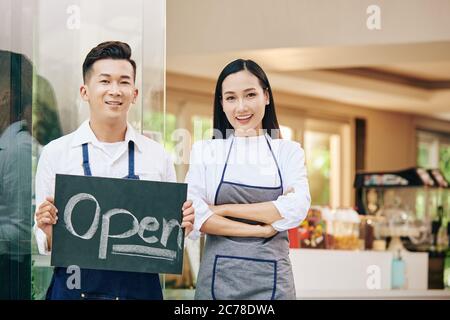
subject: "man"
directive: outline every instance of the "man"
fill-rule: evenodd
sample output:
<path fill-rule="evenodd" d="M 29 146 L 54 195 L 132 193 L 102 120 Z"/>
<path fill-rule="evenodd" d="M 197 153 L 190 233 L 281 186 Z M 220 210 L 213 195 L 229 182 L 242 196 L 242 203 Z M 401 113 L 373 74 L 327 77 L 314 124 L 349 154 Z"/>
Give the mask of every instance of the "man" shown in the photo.
<path fill-rule="evenodd" d="M 131 49 L 125 42 L 103 42 L 89 52 L 83 64 L 83 77 L 84 83 L 80 88 L 80 93 L 83 100 L 87 101 L 90 107 L 90 118 L 86 121 L 74 132 L 51 142 L 43 149 L 38 165 L 36 176 L 36 201 L 38 205 L 35 216 L 35 232 L 39 251 L 44 254 L 49 254 L 52 246 L 52 229 L 58 218 L 53 196 L 56 173 L 79 175 L 151 180 L 174 182 L 176 178 L 172 161 L 162 146 L 138 133 L 127 122 L 127 116 L 130 106 L 135 103 L 139 91 L 135 88 L 136 64 L 131 58 Z M 158 274 L 81 269 L 81 289 L 69 289 L 66 284 L 68 276 L 66 268 L 56 268 L 47 295 L 47 299 L 163 299 Z M 186 228 L 186 235 L 191 231 L 194 218 L 194 212 L 191 201 L 186 201 L 183 206 L 183 218 L 182 227 Z"/>

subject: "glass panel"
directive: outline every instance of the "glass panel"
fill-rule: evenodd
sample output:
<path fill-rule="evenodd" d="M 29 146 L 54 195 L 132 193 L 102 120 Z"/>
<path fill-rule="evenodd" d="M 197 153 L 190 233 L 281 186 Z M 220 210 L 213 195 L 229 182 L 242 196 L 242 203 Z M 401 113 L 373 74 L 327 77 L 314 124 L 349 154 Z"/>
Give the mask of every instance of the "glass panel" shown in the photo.
<path fill-rule="evenodd" d="M 429 144 L 425 142 L 420 142 L 418 143 L 417 162 L 418 166 L 425 168 L 429 168 L 430 166 L 430 144 Z"/>
<path fill-rule="evenodd" d="M 444 134 L 435 134 L 426 132 L 418 131 L 417 138 L 417 165 L 426 168 L 434 168 L 438 167 L 442 172 L 447 180 L 450 180 L 450 146 L 449 139 L 448 135 Z"/>
<path fill-rule="evenodd" d="M 304 145 L 306 161 L 306 165 L 308 170 L 308 178 L 310 185 L 310 191 L 313 205 L 330 205 L 330 171 L 331 167 L 330 156 L 330 141 L 331 135 L 329 134 L 311 131 L 305 131 L 304 136 Z"/>
<path fill-rule="evenodd" d="M 0 1 L 0 10 L 2 17 L 0 24 L 0 300 L 21 299 L 31 299 L 31 249 L 32 193 L 31 157 L 32 147 L 32 107 L 34 103 L 33 78 L 34 69 L 32 40 L 34 3 L 30 1 Z"/>
<path fill-rule="evenodd" d="M 157 136 L 156 140 L 162 143 L 170 149 L 169 139 L 171 130 L 174 130 L 174 117 L 171 115 L 166 115 L 165 100 L 165 0 L 149 1 L 141 0 L 142 12 L 139 16 L 141 23 L 142 31 L 139 40 L 141 46 L 136 47 L 136 50 L 142 50 L 142 88 L 140 93 L 142 101 L 142 128 L 145 133 L 153 132 L 153 136 Z M 128 3 L 119 0 L 122 6 Z"/>
<path fill-rule="evenodd" d="M 447 181 L 450 181 L 450 144 L 441 144 L 439 152 L 439 167 L 442 172 L 444 175 Z"/>
<path fill-rule="evenodd" d="M 165 138 L 166 120 L 164 114 L 165 36 L 165 1 L 129 0 L 125 2 L 118 0 L 89 1 L 85 0 L 49 0 L 37 2 L 34 14 L 36 18 L 34 29 L 34 58 L 37 74 L 33 80 L 36 101 L 33 116 L 33 132 L 36 138 L 33 148 L 33 168 L 35 168 L 41 148 L 50 141 L 64 134 L 74 131 L 89 116 L 89 106 L 80 98 L 79 88 L 82 83 L 82 63 L 89 50 L 103 41 L 116 40 L 128 43 L 132 49 L 132 58 L 137 63 L 136 86 L 139 90 L 139 96 L 135 105 L 130 109 L 128 120 L 134 127 L 155 140 L 163 142 Z M 52 274 L 48 256 L 40 256 L 34 243 L 33 250 L 33 294 L 35 299 L 43 299 Z"/>
<path fill-rule="evenodd" d="M 150 112 L 145 111 L 143 118 L 143 127 L 146 128 L 143 132 L 143 134 L 163 144 L 167 152 L 172 153 L 175 157 L 175 148 L 176 142 L 172 139 L 172 135 L 176 129 L 176 119 L 175 115 L 158 111 Z"/>
<path fill-rule="evenodd" d="M 445 134 L 439 134 L 423 131 L 417 131 L 417 165 L 421 167 L 428 168 L 435 168 L 439 167 L 440 151 L 440 144 L 444 143 L 448 139 Z"/>
<path fill-rule="evenodd" d="M 200 254 L 201 240 L 192 241 L 186 237 L 185 242 L 186 246 L 184 263 L 182 275 L 165 275 L 165 287 L 166 285 L 165 296 L 166 299 L 192 299 L 194 294 L 194 288 L 200 263 Z M 175 145 L 175 149 L 173 153 L 176 160 L 176 165 L 178 180 L 183 182 L 188 168 L 183 159 L 187 150 L 191 148 L 191 143 L 202 140 L 210 139 L 212 136 L 212 118 L 204 116 L 195 115 L 191 117 L 191 122 L 190 127 L 193 129 L 192 140 L 185 135 L 190 133 L 184 128 L 180 127 L 176 132 L 174 131 L 170 133 L 172 137 L 170 143 Z"/>
<path fill-rule="evenodd" d="M 211 139 L 213 133 L 212 132 L 212 125 L 213 125 L 212 121 L 213 121 L 211 117 L 197 116 L 193 116 L 192 119 L 193 134 L 194 140 L 193 142 L 198 142 L 196 141 Z"/>

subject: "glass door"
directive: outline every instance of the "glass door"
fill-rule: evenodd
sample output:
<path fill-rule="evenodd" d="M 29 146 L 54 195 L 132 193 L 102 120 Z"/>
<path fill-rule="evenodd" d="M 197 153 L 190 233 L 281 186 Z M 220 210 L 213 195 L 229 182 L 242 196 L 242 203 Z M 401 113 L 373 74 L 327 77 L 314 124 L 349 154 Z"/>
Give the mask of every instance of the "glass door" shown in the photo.
<path fill-rule="evenodd" d="M 82 63 L 89 50 L 104 41 L 116 40 L 128 43 L 132 49 L 132 57 L 137 63 L 136 87 L 139 91 L 139 99 L 129 112 L 129 121 L 138 130 L 163 144 L 166 130 L 165 103 L 165 1 L 123 0 L 50 0 L 42 1 L 6 0 L 0 2 L 0 9 L 6 18 L 0 22 L 1 77 L 0 114 L 0 135 L 3 142 L 0 148 L 0 265 L 1 299 L 43 299 L 51 277 L 50 256 L 39 255 L 35 242 L 30 245 L 32 219 L 35 205 L 32 194 L 33 179 L 41 148 L 51 141 L 76 129 L 89 115 L 89 106 L 80 99 L 79 90 L 82 83 Z M 14 162 L 22 165 L 10 168 Z"/>
<path fill-rule="evenodd" d="M 351 179 L 352 175 L 352 165 L 351 154 L 350 124 L 343 122 L 312 118 L 304 118 L 293 115 L 282 114 L 279 118 L 280 125 L 283 138 L 296 141 L 300 143 L 305 152 L 306 164 L 311 196 L 313 205 L 317 205 L 330 206 L 335 208 L 341 206 L 349 206 L 352 202 L 352 183 Z"/>

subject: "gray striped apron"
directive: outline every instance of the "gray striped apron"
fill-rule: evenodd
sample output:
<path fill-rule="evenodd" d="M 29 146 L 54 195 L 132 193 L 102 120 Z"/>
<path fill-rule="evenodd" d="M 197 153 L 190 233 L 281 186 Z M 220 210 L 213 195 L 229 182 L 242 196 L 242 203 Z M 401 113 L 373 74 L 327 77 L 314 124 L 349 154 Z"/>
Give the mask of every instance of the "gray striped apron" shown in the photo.
<path fill-rule="evenodd" d="M 234 237 L 207 235 L 204 251 L 198 275 L 195 299 L 208 300 L 212 299 L 223 300 L 231 299 L 242 300 L 258 300 L 295 299 L 295 290 L 291 264 L 289 258 L 289 248 L 288 231 L 283 231 L 268 239 L 252 237 Z M 281 172 L 269 142 L 266 136 L 267 144 L 277 167 L 281 185 L 277 187 L 266 187 L 247 185 L 224 181 L 224 177 L 234 140 L 231 142 L 219 185 L 216 191 L 215 200 L 215 205 L 228 204 L 244 204 L 265 202 L 276 200 L 283 192 Z M 230 218 L 244 223 L 257 224 L 258 222 L 241 219 Z"/>

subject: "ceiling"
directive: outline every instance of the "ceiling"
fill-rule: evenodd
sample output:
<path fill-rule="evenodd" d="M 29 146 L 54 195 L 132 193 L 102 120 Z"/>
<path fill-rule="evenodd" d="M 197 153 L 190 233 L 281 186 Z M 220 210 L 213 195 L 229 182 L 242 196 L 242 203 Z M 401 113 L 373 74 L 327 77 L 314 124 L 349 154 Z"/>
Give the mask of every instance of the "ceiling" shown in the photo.
<path fill-rule="evenodd" d="M 412 113 L 450 120 L 450 20 L 448 16 L 450 0 L 435 0 L 432 7 L 420 0 L 379 1 L 378 29 L 369 28 L 369 23 L 374 17 L 368 7 L 374 3 L 369 0 L 313 0 L 231 0 L 227 1 L 213 0 L 167 0 L 167 70 L 171 72 L 203 77 L 215 80 L 222 69 L 227 63 L 237 58 L 247 58 L 257 61 L 268 74 L 272 86 L 281 91 L 347 103 L 366 108 Z"/>
<path fill-rule="evenodd" d="M 267 73 L 272 85 L 276 89 L 297 94 L 331 100 L 369 108 L 419 114 L 450 121 L 450 42 L 432 42 L 434 43 L 340 47 L 290 48 L 226 52 L 210 54 L 167 54 L 167 69 L 172 72 L 215 79 L 225 64 L 237 58 L 250 58 L 260 63 Z"/>
<path fill-rule="evenodd" d="M 415 77 L 421 79 L 432 81 L 450 81 L 450 61 L 431 61 L 429 62 L 407 63 L 401 63 L 390 65 L 382 65 L 376 68 L 387 72 L 396 73 L 409 77 Z"/>

